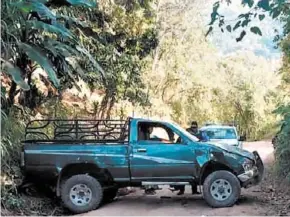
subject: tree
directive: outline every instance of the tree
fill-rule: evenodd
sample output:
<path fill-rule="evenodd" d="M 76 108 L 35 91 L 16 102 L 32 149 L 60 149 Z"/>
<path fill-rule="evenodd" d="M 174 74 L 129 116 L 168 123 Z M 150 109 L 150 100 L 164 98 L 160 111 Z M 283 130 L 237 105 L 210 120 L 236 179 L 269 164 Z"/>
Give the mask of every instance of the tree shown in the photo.
<path fill-rule="evenodd" d="M 234 56 L 225 57 L 218 55 L 218 52 L 204 37 L 206 31 L 203 25 L 203 16 L 199 14 L 200 8 L 200 2 L 184 1 L 182 3 L 178 1 L 160 1 L 157 14 L 158 33 L 159 43 L 157 49 L 154 51 L 152 59 L 152 67 L 148 68 L 144 76 L 144 80 L 149 87 L 149 96 L 152 103 L 151 108 L 150 115 L 171 119 L 185 126 L 192 120 L 197 120 L 201 125 L 207 121 L 228 122 L 235 120 L 239 123 L 240 132 L 248 134 L 249 139 L 255 139 L 262 136 L 266 127 L 274 122 L 275 116 L 271 114 L 272 110 L 277 99 L 269 93 L 276 92 L 276 88 L 279 84 L 279 76 L 273 73 L 270 66 L 272 63 L 251 53 L 245 53 L 241 52 Z"/>
<path fill-rule="evenodd" d="M 278 19 L 283 25 L 283 34 L 277 34 L 274 40 L 282 50 L 283 54 L 283 64 L 280 70 L 280 74 L 282 79 L 282 83 L 279 87 L 279 92 L 283 97 L 277 102 L 276 106 L 275 113 L 281 120 L 280 124 L 281 128 L 276 136 L 277 142 L 275 152 L 279 173 L 284 177 L 290 178 L 290 173 L 289 169 L 290 163 L 290 148 L 289 137 L 290 139 L 289 130 L 290 122 L 289 117 L 290 111 L 289 86 L 289 73 L 290 55 L 289 48 L 290 26 L 290 2 L 281 0 L 259 0 L 255 5 L 255 1 L 249 0 L 244 0 L 241 2 L 244 7 L 249 7 L 249 12 L 240 14 L 237 18 L 237 22 L 233 25 L 227 24 L 226 17 L 220 14 L 218 10 L 222 1 L 217 1 L 213 6 L 213 10 L 211 14 L 211 19 L 210 26 L 207 33 L 208 34 L 212 31 L 216 22 L 218 23 L 218 26 L 223 33 L 225 28 L 229 32 L 240 30 L 240 36 L 235 40 L 238 42 L 242 41 L 248 32 L 244 29 L 248 27 L 251 33 L 261 36 L 263 35 L 263 33 L 258 26 L 251 25 L 255 19 L 261 21 L 267 16 L 269 16 L 273 19 Z M 229 4 L 232 2 L 228 1 L 226 2 Z"/>
<path fill-rule="evenodd" d="M 67 27 L 67 22 L 80 25 L 77 19 L 69 16 L 65 17 L 54 13 L 50 8 L 56 2 L 44 0 L 40 1 L 30 0 L 22 0 L 18 1 L 12 0 L 3 0 L 1 3 L 2 9 L 1 26 L 2 24 L 1 33 L 2 36 L 1 51 L 2 72 L 12 77 L 10 89 L 8 91 L 8 106 L 13 105 L 15 96 L 21 91 L 23 101 L 22 104 L 31 108 L 36 108 L 36 103 L 35 96 L 37 96 L 37 91 L 32 80 L 32 75 L 35 69 L 39 66 L 43 68 L 48 75 L 48 79 L 44 78 L 49 86 L 50 85 L 52 90 L 56 88 L 60 89 L 62 84 L 67 81 L 74 82 L 77 76 L 85 76 L 79 68 L 78 63 L 79 56 L 86 56 L 90 64 L 102 73 L 103 71 L 96 61 L 90 54 L 81 44 L 74 33 Z M 66 8 L 71 5 L 81 7 L 94 7 L 97 5 L 89 0 L 79 1 L 70 0 L 57 3 L 58 7 L 64 4 Z M 22 88 L 18 90 L 17 86 Z"/>
<path fill-rule="evenodd" d="M 290 4 L 288 1 L 280 0 L 259 0 L 255 5 L 255 1 L 251 0 L 241 0 L 241 6 L 249 8 L 248 12 L 240 14 L 237 16 L 235 24 L 230 24 L 224 15 L 219 12 L 220 5 L 224 3 L 231 4 L 230 0 L 224 1 L 220 0 L 214 3 L 213 8 L 211 15 L 211 20 L 209 24 L 209 28 L 207 32 L 207 35 L 212 32 L 217 23 L 222 32 L 229 32 L 240 31 L 240 36 L 236 39 L 238 43 L 240 41 L 247 35 L 247 31 L 245 30 L 248 26 L 251 33 L 262 36 L 262 32 L 258 26 L 252 26 L 253 20 L 262 21 L 266 16 L 270 16 L 273 19 L 278 19 L 284 23 L 283 28 L 284 30 L 282 35 L 277 35 L 275 40 L 279 41 L 286 37 L 289 33 L 290 29 L 289 19 L 290 11 Z"/>
<path fill-rule="evenodd" d="M 117 101 L 124 100 L 128 100 L 134 103 L 139 103 L 144 106 L 147 103 L 146 90 L 144 90 L 144 85 L 141 78 L 141 74 L 145 63 L 144 58 L 150 54 L 158 44 L 154 27 L 155 19 L 155 11 L 152 7 L 153 1 L 125 1 L 117 2 L 99 1 L 99 8 L 91 9 L 73 10 L 61 9 L 60 12 L 66 16 L 71 14 L 75 17 L 80 17 L 89 26 L 85 27 L 79 26 L 75 33 L 81 38 L 83 45 L 91 50 L 94 56 L 102 66 L 105 72 L 105 79 L 101 80 L 96 71 L 89 71 L 87 78 L 85 80 L 91 88 L 104 89 L 105 95 L 98 110 L 98 115 L 100 118 L 109 117 L 112 109 Z"/>

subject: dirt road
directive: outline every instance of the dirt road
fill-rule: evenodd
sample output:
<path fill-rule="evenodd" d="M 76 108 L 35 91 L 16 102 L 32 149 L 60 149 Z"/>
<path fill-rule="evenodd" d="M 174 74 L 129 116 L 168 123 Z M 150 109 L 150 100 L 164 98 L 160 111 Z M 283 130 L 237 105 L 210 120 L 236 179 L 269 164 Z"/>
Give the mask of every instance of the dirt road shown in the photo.
<path fill-rule="evenodd" d="M 260 192 L 260 186 L 256 186 L 249 189 L 243 189 L 241 197 L 236 205 L 232 207 L 215 209 L 209 207 L 200 195 L 191 195 L 189 186 L 186 190 L 185 195 L 180 196 L 176 196 L 176 193 L 172 193 L 168 189 L 164 187 L 153 196 L 145 196 L 141 190 L 127 196 L 118 198 L 112 203 L 105 205 L 94 211 L 84 214 L 86 216 L 127 216 L 131 215 L 146 216 L 172 216 L 177 215 L 206 216 L 213 215 L 218 216 L 247 215 L 265 215 L 267 211 L 263 197 L 263 196 Z M 266 164 L 266 167 L 273 162 L 273 149 L 270 142 L 261 141 L 261 142 L 244 143 L 244 148 L 250 151 L 257 150 L 263 160 Z"/>

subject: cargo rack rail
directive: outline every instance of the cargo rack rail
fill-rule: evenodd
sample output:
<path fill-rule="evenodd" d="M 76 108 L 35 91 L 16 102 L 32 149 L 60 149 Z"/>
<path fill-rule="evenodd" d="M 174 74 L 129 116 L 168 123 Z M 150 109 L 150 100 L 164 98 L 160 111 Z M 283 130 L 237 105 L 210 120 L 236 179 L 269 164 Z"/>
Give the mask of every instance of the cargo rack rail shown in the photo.
<path fill-rule="evenodd" d="M 24 143 L 36 143 L 40 142 L 49 143 L 53 142 L 66 143 L 66 142 L 73 143 L 98 142 L 124 142 L 128 141 L 129 133 L 129 127 L 130 117 L 126 120 L 99 120 L 77 119 L 53 119 L 33 120 L 29 122 L 26 126 L 25 131 L 25 138 Z"/>

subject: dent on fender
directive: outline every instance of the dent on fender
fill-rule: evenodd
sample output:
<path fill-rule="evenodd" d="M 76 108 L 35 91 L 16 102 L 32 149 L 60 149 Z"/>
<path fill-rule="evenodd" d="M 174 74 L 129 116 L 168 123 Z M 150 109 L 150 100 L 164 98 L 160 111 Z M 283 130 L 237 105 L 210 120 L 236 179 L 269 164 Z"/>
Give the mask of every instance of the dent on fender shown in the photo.
<path fill-rule="evenodd" d="M 200 148 L 195 150 L 196 158 L 196 160 L 199 166 L 202 167 L 208 162 L 211 161 L 215 161 L 219 163 L 225 164 L 229 164 L 228 163 L 225 157 L 223 152 L 219 152 L 211 149 L 205 148 Z"/>
<path fill-rule="evenodd" d="M 200 148 L 195 151 L 196 156 L 196 160 L 197 164 L 199 170 L 204 167 L 207 163 L 212 162 L 214 162 L 225 165 L 226 166 L 235 170 L 236 169 L 238 169 L 238 166 L 233 162 L 236 162 L 236 159 L 231 157 L 232 156 L 225 156 L 224 152 L 220 152 L 215 150 L 204 148 Z"/>
<path fill-rule="evenodd" d="M 198 164 L 198 165 L 201 169 L 208 161 L 210 161 L 211 158 L 210 157 L 209 151 L 206 149 L 197 149 L 195 152 L 196 156 L 196 160 Z"/>

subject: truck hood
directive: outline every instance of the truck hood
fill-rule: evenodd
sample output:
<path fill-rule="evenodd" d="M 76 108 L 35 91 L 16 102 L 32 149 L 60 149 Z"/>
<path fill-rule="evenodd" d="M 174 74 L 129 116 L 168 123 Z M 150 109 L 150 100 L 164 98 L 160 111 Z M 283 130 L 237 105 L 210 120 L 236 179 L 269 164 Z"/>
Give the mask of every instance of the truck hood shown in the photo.
<path fill-rule="evenodd" d="M 212 143 L 226 144 L 232 146 L 238 146 L 239 142 L 237 139 L 210 139 L 209 142 Z"/>
<path fill-rule="evenodd" d="M 211 142 L 207 142 L 207 144 L 208 144 L 214 148 L 219 148 L 230 153 L 235 154 L 252 159 L 253 161 L 255 158 L 254 154 L 250 152 L 239 148 L 231 145 L 224 144 Z"/>

